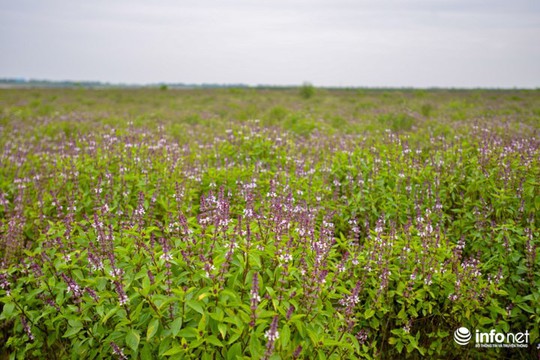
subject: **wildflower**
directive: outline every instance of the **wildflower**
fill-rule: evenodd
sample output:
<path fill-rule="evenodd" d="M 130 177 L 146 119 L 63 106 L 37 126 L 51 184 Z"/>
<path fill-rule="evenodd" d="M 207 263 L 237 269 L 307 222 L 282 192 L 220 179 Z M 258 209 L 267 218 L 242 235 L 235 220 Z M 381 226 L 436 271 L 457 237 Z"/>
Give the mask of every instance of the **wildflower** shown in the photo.
<path fill-rule="evenodd" d="M 204 267 L 205 273 L 207 277 L 211 277 L 211 272 L 215 270 L 215 266 L 214 265 L 209 263 L 205 263 Z"/>
<path fill-rule="evenodd" d="M 281 262 L 287 263 L 290 262 L 292 260 L 292 256 L 289 254 L 283 254 L 279 256 L 280 263 Z"/>
<path fill-rule="evenodd" d="M 295 309 L 296 308 L 292 305 L 290 305 L 287 311 L 286 315 L 286 319 L 289 320 L 290 320 L 291 317 Z"/>
<path fill-rule="evenodd" d="M 254 214 L 253 215 L 253 210 L 248 208 L 245 208 L 243 211 L 243 216 L 246 218 L 252 218 Z"/>
<path fill-rule="evenodd" d="M 405 326 L 404 325 L 403 329 L 406 333 L 410 333 L 412 325 L 412 320 L 409 320 Z"/>
<path fill-rule="evenodd" d="M 260 296 L 259 295 L 259 286 L 258 273 L 254 273 L 252 283 L 252 288 L 250 293 L 251 297 L 250 301 L 251 305 L 250 307 L 251 311 L 251 319 L 250 326 L 254 327 L 255 326 L 256 314 L 256 310 L 258 305 L 261 300 Z"/>
<path fill-rule="evenodd" d="M 509 316 L 511 316 L 511 312 L 514 306 L 511 302 L 506 308 L 507 314 Z"/>
<path fill-rule="evenodd" d="M 356 305 L 360 302 L 359 295 L 360 291 L 362 287 L 362 282 L 358 281 L 355 286 L 355 287 L 350 295 L 346 295 L 341 299 L 339 301 L 339 305 L 343 306 L 343 310 L 348 330 L 349 332 L 353 328 L 354 324 L 354 318 L 353 316 Z"/>
<path fill-rule="evenodd" d="M 279 332 L 277 331 L 278 321 L 278 316 L 276 315 L 273 319 L 269 330 L 266 331 L 264 336 L 268 340 L 266 348 L 266 352 L 264 358 L 264 359 L 268 359 L 273 352 L 274 348 L 275 341 L 279 338 Z"/>
<path fill-rule="evenodd" d="M 79 298 L 82 296 L 82 292 L 80 286 L 72 279 L 66 275 L 65 274 L 61 274 L 62 279 L 64 280 L 68 287 L 67 291 L 73 293 L 74 298 Z"/>
<path fill-rule="evenodd" d="M 345 307 L 354 307 L 354 305 L 358 304 L 360 300 L 357 294 L 353 294 L 349 296 L 346 296 L 343 298 L 339 300 L 339 304 Z"/>
<path fill-rule="evenodd" d="M 369 334 L 369 330 L 361 329 L 355 336 L 358 341 L 360 345 L 364 344 L 367 340 Z"/>
<path fill-rule="evenodd" d="M 110 343 L 110 344 L 113 350 L 113 354 L 119 356 L 117 357 L 122 360 L 126 360 L 129 358 L 124 354 L 123 349 L 119 348 L 117 344 L 113 342 Z"/>
<path fill-rule="evenodd" d="M 127 296 L 125 292 L 122 284 L 118 281 L 114 281 L 115 289 L 117 293 L 119 299 L 119 303 L 120 305 L 124 305 L 128 303 L 129 302 L 129 298 Z"/>
<path fill-rule="evenodd" d="M 94 300 L 94 301 L 98 302 L 99 301 L 99 297 L 96 292 L 92 289 L 88 287 L 86 287 L 85 290 Z"/>
<path fill-rule="evenodd" d="M 43 274 L 43 273 L 40 266 L 34 261 L 33 260 L 30 264 L 30 267 L 34 273 L 34 275 L 37 279 L 38 278 L 44 275 Z"/>
<path fill-rule="evenodd" d="M 295 359 L 299 357 L 301 353 L 303 348 L 301 347 L 303 346 L 299 345 L 298 346 L 295 350 L 293 354 L 293 358 Z"/>
<path fill-rule="evenodd" d="M 88 252 L 88 261 L 91 267 L 92 271 L 100 270 L 103 269 L 103 264 L 101 260 L 90 250 Z"/>
<path fill-rule="evenodd" d="M 172 260 L 173 259 L 172 255 L 168 252 L 166 252 L 160 256 L 160 259 L 162 259 L 166 261 L 167 262 Z"/>
<path fill-rule="evenodd" d="M 123 276 L 124 272 L 122 269 L 112 267 L 114 268 L 109 272 L 110 276 L 114 277 L 115 278 L 119 278 Z"/>
<path fill-rule="evenodd" d="M 155 278 L 153 274 L 149 269 L 147 272 L 147 275 L 149 279 L 151 284 L 153 285 L 155 281 Z"/>
<path fill-rule="evenodd" d="M 275 321 L 273 321 L 271 327 L 272 328 L 265 332 L 265 338 L 269 340 L 269 342 L 272 342 L 278 339 L 279 337 L 279 331 L 278 333 L 277 329 L 274 329 L 274 325 Z M 277 320 L 277 316 L 273 318 Z"/>
<path fill-rule="evenodd" d="M 9 297 L 10 291 L 10 284 L 7 275 L 3 273 L 0 273 L 0 289 L 2 289 L 6 290 L 6 293 Z"/>
<path fill-rule="evenodd" d="M 32 332 L 30 327 L 27 322 L 26 318 L 23 316 L 21 316 L 21 322 L 23 326 L 24 330 L 31 341 L 33 341 L 35 338 Z"/>

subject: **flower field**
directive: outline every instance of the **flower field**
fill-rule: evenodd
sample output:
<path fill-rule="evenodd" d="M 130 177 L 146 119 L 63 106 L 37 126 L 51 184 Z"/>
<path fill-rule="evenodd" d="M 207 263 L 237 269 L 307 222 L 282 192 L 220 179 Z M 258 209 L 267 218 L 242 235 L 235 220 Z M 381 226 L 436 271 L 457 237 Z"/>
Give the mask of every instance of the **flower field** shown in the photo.
<path fill-rule="evenodd" d="M 360 90 L 286 89 L 194 89 L 190 90 L 124 89 L 0 89 L 0 354 L 7 359 L 159 359 L 240 359 L 471 358 L 539 358 L 540 320 L 540 91 Z M 485 348 L 455 343 L 454 332 L 462 327 L 488 332 L 528 332 L 528 347 Z"/>

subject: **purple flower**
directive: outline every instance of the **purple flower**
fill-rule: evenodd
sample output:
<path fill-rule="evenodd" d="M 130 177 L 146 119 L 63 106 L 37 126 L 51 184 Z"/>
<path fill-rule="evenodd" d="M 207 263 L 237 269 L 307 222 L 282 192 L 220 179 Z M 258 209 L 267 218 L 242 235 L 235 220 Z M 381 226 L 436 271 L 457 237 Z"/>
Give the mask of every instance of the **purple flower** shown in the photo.
<path fill-rule="evenodd" d="M 255 326 L 256 314 L 256 310 L 258 305 L 261 300 L 260 296 L 259 295 L 259 288 L 258 273 L 254 273 L 252 283 L 252 288 L 250 293 L 251 295 L 250 301 L 251 305 L 250 307 L 251 309 L 251 321 L 250 326 L 254 327 Z"/>
<path fill-rule="evenodd" d="M 147 273 L 148 277 L 150 281 L 150 285 L 151 284 L 153 285 L 155 281 L 155 278 L 152 272 L 150 271 L 152 270 L 148 270 Z"/>
<path fill-rule="evenodd" d="M 21 322 L 23 326 L 24 330 L 28 336 L 31 341 L 33 341 L 35 338 L 28 323 L 27 322 L 26 318 L 23 316 L 21 316 Z"/>
<path fill-rule="evenodd" d="M 115 289 L 117 293 L 119 299 L 119 303 L 120 305 L 124 305 L 128 303 L 129 302 L 129 298 L 127 296 L 125 292 L 122 284 L 118 281 L 114 281 Z"/>
<path fill-rule="evenodd" d="M 287 311 L 286 316 L 286 318 L 288 321 L 291 317 L 295 309 L 296 308 L 292 305 L 290 305 Z"/>
<path fill-rule="evenodd" d="M 30 264 L 30 267 L 34 273 L 34 275 L 37 279 L 38 278 L 44 275 L 43 274 L 43 273 L 40 266 L 34 261 L 33 260 Z"/>
<path fill-rule="evenodd" d="M 358 341 L 360 345 L 364 344 L 367 340 L 369 334 L 369 330 L 361 329 L 355 336 Z"/>
<path fill-rule="evenodd" d="M 115 342 L 111 342 L 110 344 L 112 348 L 113 352 L 114 355 L 119 356 L 117 357 L 122 360 L 126 360 L 129 358 L 124 354 L 123 349 L 119 348 L 118 346 Z"/>
<path fill-rule="evenodd" d="M 88 256 L 87 254 L 89 265 L 90 263 L 91 269 L 92 271 L 101 270 L 103 269 L 103 263 L 99 255 L 96 254 L 96 250 L 92 242 L 90 242 L 88 252 Z"/>
<path fill-rule="evenodd" d="M 64 274 L 61 274 L 61 276 L 64 281 L 67 285 L 68 287 L 67 291 L 73 294 L 74 298 L 77 300 L 81 297 L 83 293 L 80 287 L 76 282 L 76 281 Z"/>
<path fill-rule="evenodd" d="M 7 274 L 3 273 L 0 273 L 0 288 L 4 289 L 7 292 L 9 292 L 10 288 L 10 282 L 9 282 Z"/>
<path fill-rule="evenodd" d="M 301 347 L 303 346 L 299 345 L 298 346 L 295 350 L 293 354 L 293 358 L 295 359 L 299 357 L 301 353 L 303 348 Z"/>
<path fill-rule="evenodd" d="M 268 359 L 272 354 L 274 349 L 275 342 L 279 337 L 279 332 L 277 331 L 278 323 L 278 316 L 276 315 L 273 319 L 269 330 L 266 331 L 264 336 L 268 340 L 265 354 L 264 359 Z"/>
<path fill-rule="evenodd" d="M 85 290 L 94 300 L 94 301 L 98 302 L 99 301 L 99 297 L 96 292 L 92 289 L 88 287 L 86 287 Z"/>

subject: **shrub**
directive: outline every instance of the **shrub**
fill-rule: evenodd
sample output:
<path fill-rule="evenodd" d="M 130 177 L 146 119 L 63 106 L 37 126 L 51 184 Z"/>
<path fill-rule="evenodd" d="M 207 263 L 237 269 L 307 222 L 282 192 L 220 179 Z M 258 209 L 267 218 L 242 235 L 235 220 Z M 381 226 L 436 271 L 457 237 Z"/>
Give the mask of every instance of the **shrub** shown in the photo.
<path fill-rule="evenodd" d="M 311 84 L 306 82 L 300 87 L 299 92 L 301 97 L 305 99 L 308 99 L 313 98 L 316 92 L 315 87 Z"/>

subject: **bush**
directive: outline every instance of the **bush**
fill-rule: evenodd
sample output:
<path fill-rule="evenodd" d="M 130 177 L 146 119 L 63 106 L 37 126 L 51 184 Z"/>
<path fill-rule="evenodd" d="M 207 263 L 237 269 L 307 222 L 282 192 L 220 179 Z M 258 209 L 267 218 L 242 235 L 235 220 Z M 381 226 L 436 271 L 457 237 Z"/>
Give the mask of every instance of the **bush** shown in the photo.
<path fill-rule="evenodd" d="M 301 97 L 305 99 L 309 99 L 313 97 L 314 96 L 316 91 L 314 86 L 312 84 L 308 83 L 304 83 L 300 88 L 299 92 Z"/>

